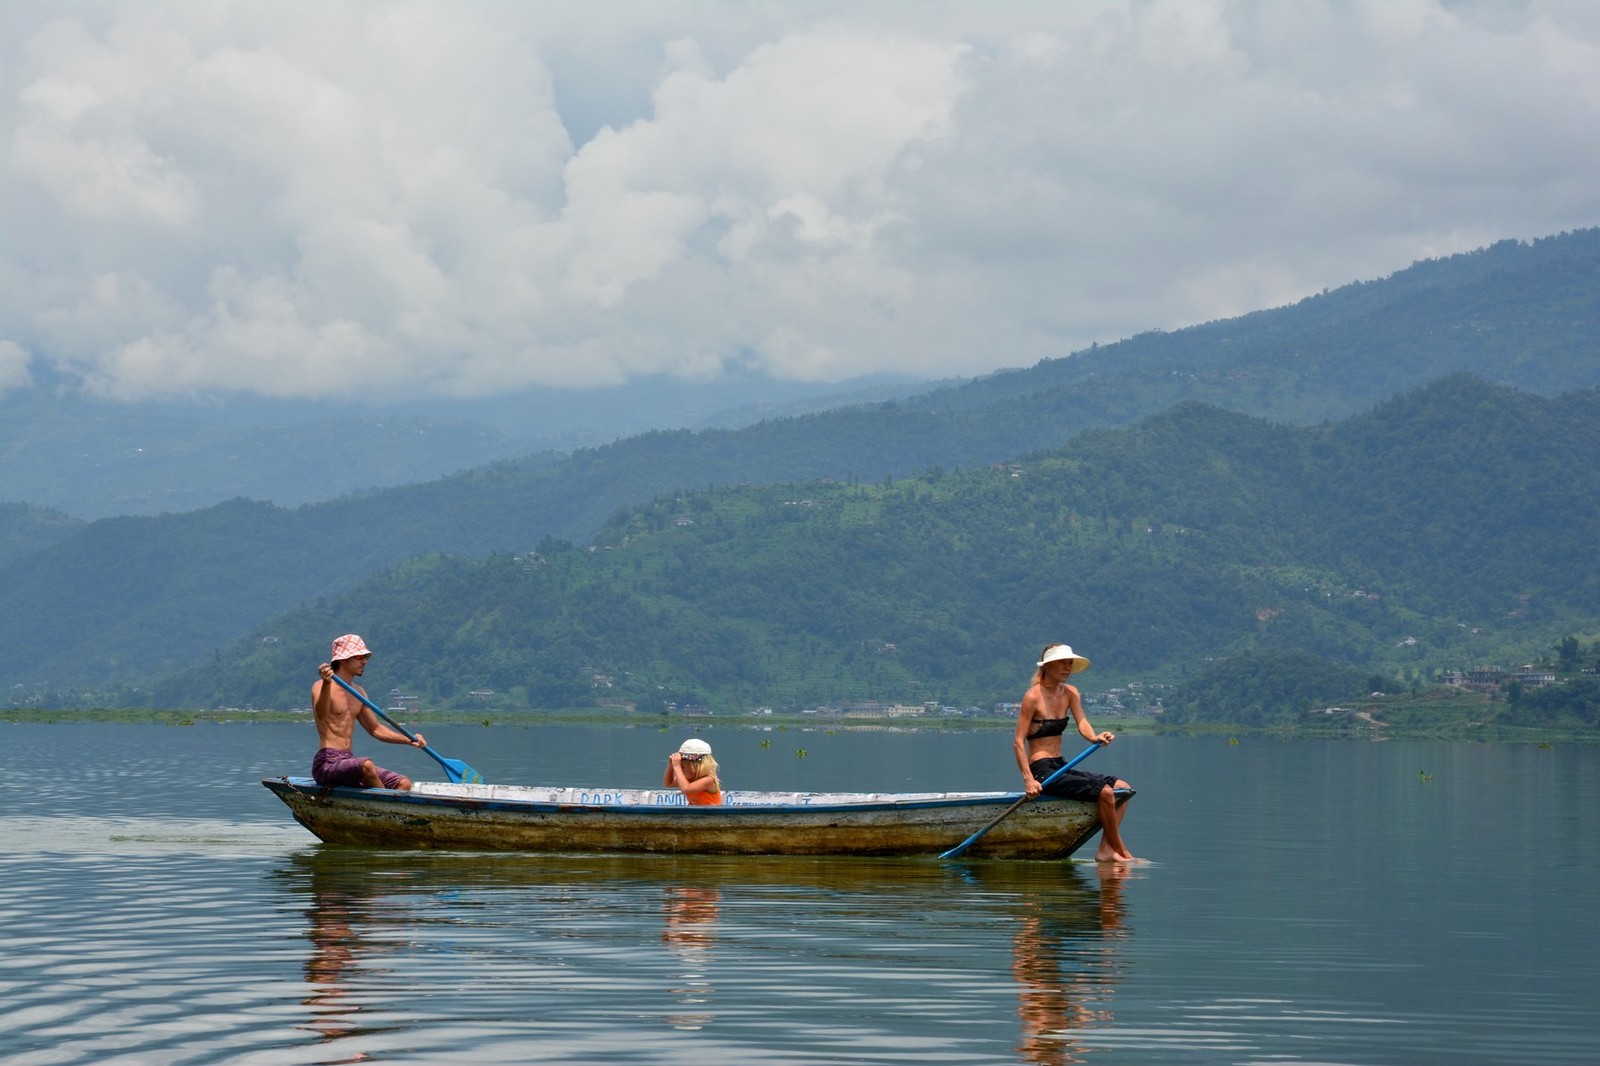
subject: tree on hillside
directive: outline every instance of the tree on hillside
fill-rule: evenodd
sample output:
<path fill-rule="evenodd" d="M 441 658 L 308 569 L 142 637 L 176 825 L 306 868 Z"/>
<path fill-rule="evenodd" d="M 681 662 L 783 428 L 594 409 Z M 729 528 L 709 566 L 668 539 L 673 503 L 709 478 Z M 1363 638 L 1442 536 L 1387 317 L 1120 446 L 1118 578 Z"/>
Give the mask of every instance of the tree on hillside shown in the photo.
<path fill-rule="evenodd" d="M 1165 720 L 1178 723 L 1212 722 L 1263 725 L 1295 721 L 1308 710 L 1358 698 L 1370 682 L 1358 670 L 1327 661 L 1302 651 L 1240 656 L 1225 660 L 1174 688 L 1165 701 Z"/>

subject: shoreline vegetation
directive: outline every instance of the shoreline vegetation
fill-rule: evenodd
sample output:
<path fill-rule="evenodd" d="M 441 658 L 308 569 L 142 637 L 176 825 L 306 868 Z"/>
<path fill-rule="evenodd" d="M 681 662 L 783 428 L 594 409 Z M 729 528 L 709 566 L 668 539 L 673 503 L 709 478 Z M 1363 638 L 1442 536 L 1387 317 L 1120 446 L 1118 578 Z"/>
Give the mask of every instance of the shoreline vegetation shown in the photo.
<path fill-rule="evenodd" d="M 1494 722 L 1492 709 L 1481 698 L 1452 701 L 1396 695 L 1350 708 L 1331 708 L 1306 713 L 1299 721 L 1261 725 L 1221 722 L 1165 723 L 1157 716 L 1096 714 L 1095 726 L 1134 736 L 1219 736 L 1236 743 L 1239 738 L 1390 740 L 1415 739 L 1495 743 L 1596 743 L 1600 735 L 1579 725 L 1513 725 Z M 452 710 L 407 709 L 402 723 L 413 729 L 436 725 L 475 725 L 488 728 L 570 725 L 689 730 L 711 727 L 769 732 L 930 731 L 1004 731 L 1014 728 L 1014 720 L 995 716 L 841 718 L 796 714 L 674 714 L 639 712 L 613 707 L 583 707 L 552 710 L 495 708 Z M 26 707 L 0 710 L 0 724 L 149 723 L 179 726 L 274 722 L 310 722 L 309 710 L 260 710 L 225 708 L 193 711 L 140 708 L 49 709 Z"/>

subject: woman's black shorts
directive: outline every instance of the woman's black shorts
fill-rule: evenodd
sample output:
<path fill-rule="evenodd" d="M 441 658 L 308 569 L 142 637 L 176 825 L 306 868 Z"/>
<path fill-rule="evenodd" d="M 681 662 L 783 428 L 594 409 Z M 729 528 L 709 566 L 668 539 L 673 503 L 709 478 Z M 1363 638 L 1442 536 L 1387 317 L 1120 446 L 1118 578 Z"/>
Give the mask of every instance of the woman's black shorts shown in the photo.
<path fill-rule="evenodd" d="M 1076 770 L 1069 770 L 1044 789 L 1047 794 L 1059 797 L 1093 802 L 1097 801 L 1102 788 L 1108 786 L 1115 787 L 1117 778 L 1113 776 L 1086 773 Z M 1067 760 L 1058 756 L 1033 761 L 1029 768 L 1035 779 L 1043 783 L 1049 775 L 1066 765 Z"/>

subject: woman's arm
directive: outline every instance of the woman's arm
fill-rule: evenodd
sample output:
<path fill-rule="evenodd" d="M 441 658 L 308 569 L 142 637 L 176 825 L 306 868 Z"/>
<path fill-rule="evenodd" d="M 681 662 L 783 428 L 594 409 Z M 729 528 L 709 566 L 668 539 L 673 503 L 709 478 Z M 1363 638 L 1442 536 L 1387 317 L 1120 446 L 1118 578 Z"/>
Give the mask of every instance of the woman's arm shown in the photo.
<path fill-rule="evenodd" d="M 1075 686 L 1066 685 L 1069 709 L 1074 718 L 1079 734 L 1086 740 L 1094 743 L 1109 744 L 1115 737 L 1110 731 L 1095 733 L 1082 708 L 1080 693 Z"/>
<path fill-rule="evenodd" d="M 1020 705 L 1018 719 L 1013 739 L 1014 754 L 1023 780 L 1025 793 L 1030 797 L 1038 795 L 1041 790 L 1040 784 L 1032 775 L 1029 763 L 1027 734 L 1031 731 L 1033 719 L 1037 712 L 1038 705 L 1037 688 L 1033 687 L 1024 697 Z"/>

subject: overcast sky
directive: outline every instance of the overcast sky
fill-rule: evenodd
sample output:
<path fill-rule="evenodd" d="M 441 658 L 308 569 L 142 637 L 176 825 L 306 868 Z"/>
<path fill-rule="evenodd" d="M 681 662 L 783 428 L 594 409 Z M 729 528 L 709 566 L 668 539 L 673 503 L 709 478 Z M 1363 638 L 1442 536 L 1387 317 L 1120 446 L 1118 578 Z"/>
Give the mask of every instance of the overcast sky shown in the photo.
<path fill-rule="evenodd" d="M 1600 224 L 1600 6 L 1591 0 L 1164 2 L 549 2 L 4 2 L 0 19 L 0 392 L 28 387 L 49 366 L 106 395 L 473 396 L 539 384 L 592 387 L 661 372 L 710 379 L 734 366 L 815 382 L 886 371 L 940 378 L 1024 365 L 1139 332 L 1231 316 L 1509 237 L 1526 239 Z"/>

